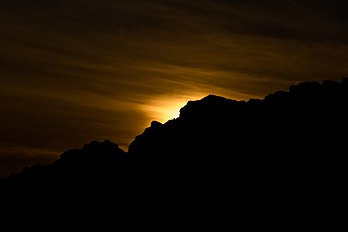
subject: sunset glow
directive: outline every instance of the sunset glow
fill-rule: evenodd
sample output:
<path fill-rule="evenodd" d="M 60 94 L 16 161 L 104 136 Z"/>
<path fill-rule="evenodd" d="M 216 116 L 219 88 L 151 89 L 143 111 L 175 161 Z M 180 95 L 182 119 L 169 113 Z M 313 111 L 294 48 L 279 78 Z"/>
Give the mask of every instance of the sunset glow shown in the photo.
<path fill-rule="evenodd" d="M 73 0 L 46 1 L 38 0 L 0 0 L 0 98 L 0 178 L 3 174 L 1 170 L 17 169 L 33 163 L 32 151 L 41 150 L 35 160 L 54 160 L 57 154 L 93 140 L 109 139 L 124 148 L 154 120 L 162 122 L 178 117 L 180 108 L 190 100 L 197 100 L 209 94 L 219 95 L 237 100 L 262 97 L 276 90 L 287 90 L 288 86 L 303 81 L 341 80 L 342 76 L 348 75 L 347 65 L 348 43 L 348 2 L 336 0 L 329 1 L 231 0 L 131 0 Z"/>
<path fill-rule="evenodd" d="M 148 118 L 164 123 L 169 120 L 179 117 L 180 111 L 180 109 L 186 105 L 188 101 L 193 100 L 197 100 L 205 96 L 197 94 L 196 96 L 164 96 L 156 98 L 150 101 L 147 105 L 143 105 L 142 108 L 143 112 L 148 115 Z"/>

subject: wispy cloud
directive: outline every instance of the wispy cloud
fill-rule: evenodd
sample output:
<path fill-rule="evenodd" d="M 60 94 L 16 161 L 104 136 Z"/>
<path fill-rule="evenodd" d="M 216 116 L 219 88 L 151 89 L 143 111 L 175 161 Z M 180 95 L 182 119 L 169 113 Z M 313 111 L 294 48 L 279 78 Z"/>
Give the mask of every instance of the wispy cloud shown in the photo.
<path fill-rule="evenodd" d="M 237 99 L 247 99 L 253 97 L 262 97 L 269 92 L 286 88 L 291 84 L 301 81 L 319 81 L 325 79 L 339 79 L 348 72 L 347 66 L 348 40 L 347 14 L 348 4 L 344 1 L 307 1 L 205 0 L 196 1 L 176 0 L 149 0 L 119 1 L 105 0 L 94 1 L 86 0 L 30 0 L 2 0 L 0 4 L 0 89 L 1 103 L 0 126 L 3 132 L 0 136 L 0 146 L 47 150 L 47 146 L 56 151 L 78 146 L 92 139 L 110 138 L 124 147 L 154 119 L 165 121 L 166 116 L 171 117 L 186 100 L 199 98 L 211 93 Z"/>

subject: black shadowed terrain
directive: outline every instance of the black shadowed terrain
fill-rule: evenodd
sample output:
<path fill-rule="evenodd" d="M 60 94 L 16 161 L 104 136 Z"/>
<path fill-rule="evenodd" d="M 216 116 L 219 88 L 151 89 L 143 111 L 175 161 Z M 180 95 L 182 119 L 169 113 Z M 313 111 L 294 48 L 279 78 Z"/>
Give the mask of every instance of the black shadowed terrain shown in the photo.
<path fill-rule="evenodd" d="M 101 142 L 94 141 L 80 149 L 67 150 L 57 161 L 50 165 L 37 165 L 24 169 L 21 173 L 12 175 L 1 182 L 0 190 L 3 194 L 30 195 L 81 194 L 89 194 L 94 193 L 106 197 L 105 192 L 114 198 L 125 199 L 132 201 L 155 201 L 161 199 L 173 202 L 190 199 L 194 201 L 218 202 L 225 204 L 233 199 L 245 199 L 249 202 L 285 201 L 290 205 L 300 200 L 314 203 L 320 200 L 327 193 L 341 194 L 346 182 L 346 170 L 348 115 L 348 79 L 344 77 L 341 83 L 327 80 L 322 83 L 312 82 L 301 83 L 290 87 L 288 92 L 281 91 L 270 94 L 261 100 L 237 101 L 211 95 L 197 101 L 190 101 L 180 111 L 180 117 L 163 124 L 155 122 L 132 142 L 127 153 L 108 140 Z"/>

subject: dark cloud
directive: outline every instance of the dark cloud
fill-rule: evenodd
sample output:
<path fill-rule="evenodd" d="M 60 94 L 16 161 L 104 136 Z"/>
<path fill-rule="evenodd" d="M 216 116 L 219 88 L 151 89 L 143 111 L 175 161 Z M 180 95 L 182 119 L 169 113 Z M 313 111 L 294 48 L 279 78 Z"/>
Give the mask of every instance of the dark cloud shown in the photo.
<path fill-rule="evenodd" d="M 133 1 L 119 0 L 81 1 L 4 0 L 0 4 L 0 59 L 1 83 L 0 87 L 1 107 L 0 125 L 3 132 L 0 136 L 0 147 L 20 147 L 43 150 L 52 149 L 56 151 L 78 146 L 91 140 L 110 138 L 124 147 L 153 119 L 164 121 L 169 114 L 187 100 L 200 98 L 210 93 L 238 99 L 246 99 L 252 97 L 262 97 L 269 92 L 286 88 L 291 84 L 301 81 L 332 79 L 338 80 L 348 72 L 346 55 L 348 51 L 347 3 L 343 1 L 249 1 L 206 0 L 196 1 L 172 0 L 137 0 Z"/>

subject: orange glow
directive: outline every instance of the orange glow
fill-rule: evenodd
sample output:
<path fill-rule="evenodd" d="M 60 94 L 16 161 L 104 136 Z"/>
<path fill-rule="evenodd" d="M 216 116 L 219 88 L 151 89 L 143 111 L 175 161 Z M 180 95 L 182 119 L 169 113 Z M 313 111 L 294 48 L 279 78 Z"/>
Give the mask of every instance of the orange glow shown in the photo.
<path fill-rule="evenodd" d="M 196 94 L 198 95 L 190 96 L 182 96 L 184 95 L 176 96 L 161 96 L 152 100 L 147 104 L 142 106 L 142 109 L 151 120 L 155 120 L 164 123 L 169 120 L 179 117 L 180 111 L 180 109 L 186 105 L 188 101 L 192 100 L 196 100 L 200 99 L 206 95 L 203 94 Z"/>

